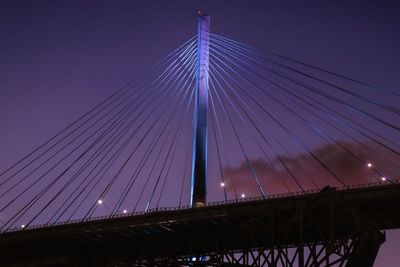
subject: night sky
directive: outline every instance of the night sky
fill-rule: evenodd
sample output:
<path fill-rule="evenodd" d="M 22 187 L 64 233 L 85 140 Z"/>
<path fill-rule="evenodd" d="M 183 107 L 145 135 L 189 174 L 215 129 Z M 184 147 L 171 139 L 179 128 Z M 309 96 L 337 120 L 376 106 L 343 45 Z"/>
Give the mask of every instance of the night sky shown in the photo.
<path fill-rule="evenodd" d="M 5 169 L 105 98 L 137 74 L 149 68 L 178 46 L 196 34 L 196 13 L 200 11 L 211 14 L 212 32 L 216 33 L 255 47 L 271 51 L 373 84 L 399 92 L 400 46 L 400 4 L 395 1 L 188 1 L 0 1 L 0 12 L 0 170 Z M 390 230 L 385 244 L 381 247 L 376 266 L 396 266 L 397 253 L 400 246 L 400 232 Z M 226 171 L 240 173 L 241 165 Z"/>

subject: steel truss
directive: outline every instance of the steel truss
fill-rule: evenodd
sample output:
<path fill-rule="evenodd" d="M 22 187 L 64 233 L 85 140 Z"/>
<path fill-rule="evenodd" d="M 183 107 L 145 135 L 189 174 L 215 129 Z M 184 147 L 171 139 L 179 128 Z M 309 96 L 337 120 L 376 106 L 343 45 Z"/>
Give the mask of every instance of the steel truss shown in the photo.
<path fill-rule="evenodd" d="M 167 257 L 150 259 L 138 259 L 128 262 L 121 258 L 117 262 L 110 260 L 109 266 L 130 267 L 149 266 L 171 266 L 194 267 L 209 267 L 213 266 L 240 267 L 299 267 L 336 266 L 340 267 L 345 266 L 360 266 L 359 263 L 366 262 L 359 258 L 363 255 L 355 255 L 357 249 L 356 245 L 360 242 L 360 238 L 354 237 L 349 237 L 348 239 L 335 241 L 327 243 L 311 243 L 300 246 L 287 246 L 275 247 L 271 249 L 261 247 L 242 250 L 229 250 L 216 252 L 205 255 L 189 255 L 172 258 Z M 87 259 L 80 264 L 85 267 L 89 263 Z M 96 265 L 92 258 L 91 264 Z"/>
<path fill-rule="evenodd" d="M 302 266 L 306 267 L 325 266 L 345 266 L 351 257 L 354 247 L 355 238 L 350 240 L 337 241 L 327 244 L 307 244 L 303 247 L 277 247 L 273 249 L 257 248 L 242 250 L 234 250 L 216 253 L 211 253 L 205 256 L 193 256 L 179 257 L 172 259 L 165 258 L 152 260 L 139 260 L 130 264 L 116 265 L 119 266 L 192 266 L 227 266 L 240 266 L 257 267 L 261 266 L 276 267 L 293 267 Z"/>
<path fill-rule="evenodd" d="M 251 210 L 244 216 L 238 216 L 232 221 L 223 221 L 223 227 L 216 226 L 212 231 L 206 227 L 202 229 L 196 226 L 196 231 L 184 230 L 178 235 L 176 240 L 163 243 L 163 239 L 159 238 L 156 243 L 144 243 L 140 246 L 135 246 L 121 254 L 114 254 L 114 258 L 106 260 L 111 264 L 101 265 L 94 264 L 94 258 L 86 259 L 81 266 L 191 266 L 255 266 L 282 267 L 314 267 L 321 266 L 372 267 L 380 246 L 385 240 L 385 234 L 379 230 L 373 223 L 368 220 L 363 212 L 343 199 L 337 197 L 334 190 L 328 188 L 315 198 L 305 201 L 299 199 L 293 212 L 289 214 L 284 209 L 270 210 L 253 214 Z"/>
<path fill-rule="evenodd" d="M 97 266 L 101 267 L 132 266 L 257 266 L 289 267 L 334 266 L 357 267 L 372 267 L 380 246 L 385 241 L 385 234 L 379 229 L 394 229 L 400 227 L 400 185 L 392 185 L 386 187 L 360 189 L 348 191 L 337 191 L 331 188 L 327 188 L 313 195 L 300 195 L 277 199 L 238 203 L 179 211 L 171 211 L 85 223 L 4 234 L 0 240 L 0 265 L 5 267 L 68 266 Z"/>

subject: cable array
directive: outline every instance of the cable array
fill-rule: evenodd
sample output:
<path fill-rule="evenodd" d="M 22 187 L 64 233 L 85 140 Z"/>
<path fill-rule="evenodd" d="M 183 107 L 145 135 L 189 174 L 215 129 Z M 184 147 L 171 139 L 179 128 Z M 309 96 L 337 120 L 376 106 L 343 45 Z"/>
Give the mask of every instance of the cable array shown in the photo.
<path fill-rule="evenodd" d="M 299 190 L 304 192 L 313 188 L 320 188 L 327 185 L 344 187 L 362 182 L 385 181 L 394 181 L 399 170 L 399 145 L 393 137 L 398 136 L 400 123 L 399 110 L 395 104 L 399 99 L 399 94 L 394 91 L 384 89 L 277 54 L 260 50 L 250 46 L 216 34 L 211 34 L 210 59 L 211 98 L 216 98 L 211 103 L 214 116 L 219 116 L 220 123 L 230 124 L 230 127 L 222 127 L 225 131 L 221 136 L 234 136 L 236 143 L 221 137 L 219 142 L 231 142 L 231 150 L 241 154 L 241 168 L 232 169 L 243 178 L 247 170 L 248 181 L 247 188 L 253 179 L 252 193 L 258 192 L 259 196 L 265 197 L 265 190 L 274 192 L 280 183 L 280 190 L 294 191 Z M 371 161 L 380 161 L 373 165 Z"/>
<path fill-rule="evenodd" d="M 396 182 L 399 170 L 400 150 L 399 137 L 400 125 L 399 92 L 385 89 L 293 59 L 275 53 L 267 52 L 219 35 L 211 34 L 209 65 L 209 164 L 207 187 L 207 201 L 232 201 L 250 197 L 267 198 L 270 194 L 315 190 L 328 185 L 342 187 L 369 182 Z M 197 36 L 193 36 L 155 65 L 151 71 L 138 77 L 119 89 L 88 112 L 0 174 L 0 230 L 92 218 L 101 215 L 113 216 L 171 206 L 187 206 L 190 200 L 190 179 L 196 90 Z"/>
<path fill-rule="evenodd" d="M 166 198 L 165 192 L 170 180 L 174 183 L 181 182 L 184 176 L 185 166 L 176 164 L 185 160 L 190 148 L 190 138 L 186 138 L 190 129 L 186 124 L 192 124 L 190 113 L 193 103 L 197 41 L 194 36 L 163 59 L 149 72 L 135 79 L 123 87 L 19 161 L 1 173 L 0 182 L 0 212 L 2 219 L 1 230 L 21 225 L 27 227 L 37 224 L 50 224 L 77 219 L 85 219 L 93 216 L 126 213 L 158 206 Z M 181 192 L 174 200 L 167 200 L 166 204 L 183 202 L 178 196 L 189 194 Z M 180 190 L 188 190 L 185 186 Z"/>

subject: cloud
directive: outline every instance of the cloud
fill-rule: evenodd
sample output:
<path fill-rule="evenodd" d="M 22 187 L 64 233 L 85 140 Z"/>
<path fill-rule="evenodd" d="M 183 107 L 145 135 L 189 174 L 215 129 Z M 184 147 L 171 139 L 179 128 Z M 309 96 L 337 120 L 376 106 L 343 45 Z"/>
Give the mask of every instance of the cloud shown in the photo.
<path fill-rule="evenodd" d="M 339 145 L 335 144 L 327 144 L 316 148 L 309 153 L 298 154 L 294 157 L 286 156 L 275 157 L 269 162 L 260 158 L 242 162 L 239 166 L 228 168 L 224 168 L 223 172 L 225 179 L 227 192 L 231 195 L 235 193 L 238 195 L 244 193 L 248 196 L 261 196 L 261 189 L 267 194 L 272 194 L 288 192 L 301 191 L 301 187 L 305 190 L 309 190 L 317 188 L 322 188 L 328 185 L 334 186 L 363 184 L 377 182 L 383 175 L 389 178 L 396 179 L 400 172 L 400 157 L 392 152 L 370 143 L 358 143 L 340 142 Z M 366 162 L 371 162 L 374 168 L 368 168 Z M 251 170 L 250 165 L 253 167 L 254 175 Z M 258 179 L 260 186 L 258 185 L 257 180 Z"/>

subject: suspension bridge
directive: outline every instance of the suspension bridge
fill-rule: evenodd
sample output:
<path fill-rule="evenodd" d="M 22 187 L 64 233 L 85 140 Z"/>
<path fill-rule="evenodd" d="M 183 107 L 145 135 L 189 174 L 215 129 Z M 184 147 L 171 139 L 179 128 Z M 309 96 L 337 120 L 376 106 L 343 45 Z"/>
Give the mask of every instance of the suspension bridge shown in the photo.
<path fill-rule="evenodd" d="M 373 266 L 379 247 L 385 240 L 385 230 L 400 228 L 400 148 L 399 139 L 400 124 L 399 93 L 336 73 L 278 54 L 260 49 L 211 32 L 209 15 L 200 15 L 197 22 L 198 32 L 160 61 L 150 70 L 139 75 L 30 153 L 0 173 L 0 266 L 362 266 Z"/>

